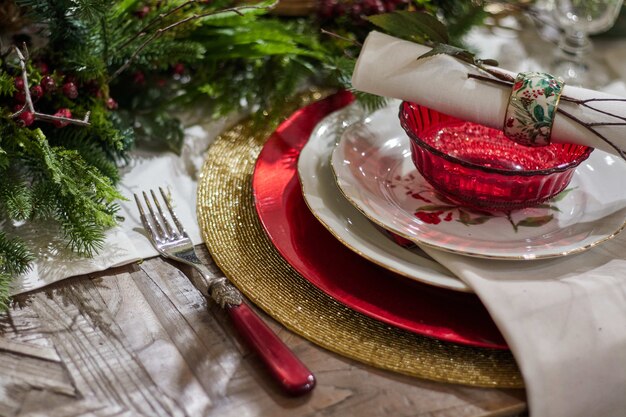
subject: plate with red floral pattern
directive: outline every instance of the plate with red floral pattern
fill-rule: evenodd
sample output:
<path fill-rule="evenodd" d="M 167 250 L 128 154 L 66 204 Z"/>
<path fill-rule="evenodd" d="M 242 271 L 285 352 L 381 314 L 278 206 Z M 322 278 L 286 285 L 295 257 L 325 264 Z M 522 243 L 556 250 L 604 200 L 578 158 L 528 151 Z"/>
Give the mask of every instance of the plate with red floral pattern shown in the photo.
<path fill-rule="evenodd" d="M 352 125 L 346 129 L 333 152 L 331 163 L 339 189 L 355 207 L 376 224 L 418 244 L 469 256 L 498 259 L 527 260 L 565 256 L 586 250 L 613 237 L 624 228 L 626 216 L 626 189 L 619 183 L 626 173 L 626 161 L 597 150 L 578 167 L 568 187 L 553 199 L 535 207 L 501 212 L 478 211 L 460 206 L 437 192 L 419 173 L 412 162 L 409 139 L 399 125 L 396 106 L 389 106 L 374 113 L 363 121 Z"/>
<path fill-rule="evenodd" d="M 303 195 L 307 205 L 312 213 L 328 230 L 333 236 L 351 250 L 376 264 L 396 273 L 417 281 L 443 288 L 466 292 L 472 291 L 469 287 L 441 265 L 433 260 L 417 246 L 408 241 L 400 245 L 397 238 L 369 220 L 347 201 L 338 188 L 330 164 L 330 156 L 343 131 L 353 123 L 363 119 L 366 114 L 359 104 L 353 104 L 327 117 L 315 127 L 308 141 L 301 152 L 298 161 L 298 173 Z"/>

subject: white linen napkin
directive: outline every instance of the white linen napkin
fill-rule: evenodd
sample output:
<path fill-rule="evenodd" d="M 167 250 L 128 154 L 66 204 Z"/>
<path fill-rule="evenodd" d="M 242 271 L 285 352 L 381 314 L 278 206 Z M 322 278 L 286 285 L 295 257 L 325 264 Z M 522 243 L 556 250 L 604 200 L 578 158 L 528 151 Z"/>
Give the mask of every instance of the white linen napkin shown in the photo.
<path fill-rule="evenodd" d="M 617 417 L 626 415 L 626 249 L 626 235 L 622 234 L 612 240 L 581 254 L 549 260 L 521 261 L 487 260 L 467 257 L 422 247 L 426 252 L 473 288 L 489 311 L 508 343 L 519 365 L 525 381 L 531 417 Z M 356 67 L 353 81 L 355 88 L 372 93 L 416 102 L 463 119 L 501 128 L 509 93 L 506 89 L 467 78 L 467 73 L 474 70 L 452 57 L 440 56 L 418 61 L 417 57 L 430 49 L 374 32 L 368 37 Z M 607 149 L 579 127 L 559 117 L 555 121 L 553 138 Z M 567 87 L 564 93 L 576 97 L 605 96 L 601 93 Z M 626 129 L 620 137 L 617 129 L 604 129 L 625 147 Z M 578 108 L 579 114 L 586 112 Z"/>
<path fill-rule="evenodd" d="M 626 250 L 626 235 L 621 234 L 613 240 L 596 247 L 587 252 L 569 257 L 535 261 L 500 261 L 469 258 L 423 247 L 422 249 L 473 288 L 490 313 L 516 358 L 525 382 L 531 417 L 623 417 L 626 413 Z"/>
<path fill-rule="evenodd" d="M 481 74 L 478 70 L 448 55 L 439 55 L 417 61 L 419 56 L 429 51 L 429 47 L 402 40 L 375 31 L 370 33 L 365 42 L 355 67 L 352 80 L 353 87 L 364 92 L 415 102 L 456 117 L 502 130 L 510 89 L 487 82 L 467 78 L 468 73 Z M 616 150 L 580 125 L 558 113 L 555 118 L 551 137 L 554 142 L 583 144 L 615 154 Z M 621 122 L 619 120 L 579 105 L 561 100 L 559 106 L 581 120 L 599 122 Z M 621 149 L 626 149 L 626 125 L 613 125 L 597 127 L 598 131 Z M 623 98 L 605 93 L 566 85 L 562 95 L 577 99 L 601 98 L 623 100 Z M 593 102 L 597 108 L 626 116 L 626 101 Z"/>

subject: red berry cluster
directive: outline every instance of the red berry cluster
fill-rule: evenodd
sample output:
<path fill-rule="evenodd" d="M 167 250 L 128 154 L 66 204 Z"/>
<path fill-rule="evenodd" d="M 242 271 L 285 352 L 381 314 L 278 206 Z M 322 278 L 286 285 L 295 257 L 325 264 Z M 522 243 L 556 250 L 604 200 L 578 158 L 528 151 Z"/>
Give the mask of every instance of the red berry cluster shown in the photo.
<path fill-rule="evenodd" d="M 57 85 L 55 79 L 49 75 L 44 75 L 38 85 L 33 85 L 29 90 L 33 104 L 37 103 L 40 99 L 47 95 L 51 95 L 55 93 L 57 89 Z M 14 82 L 17 90 L 14 96 L 15 105 L 14 108 L 17 111 L 21 109 L 26 101 L 26 96 L 23 76 L 17 76 Z M 74 81 L 67 76 L 61 89 L 64 96 L 72 100 L 78 98 L 78 90 Z M 33 124 L 35 120 L 33 113 L 27 110 L 18 115 L 21 124 L 25 126 L 29 126 Z M 71 111 L 66 108 L 61 108 L 53 115 L 61 117 L 71 118 Z M 65 121 L 55 121 L 54 124 L 57 127 L 63 127 L 69 123 Z M 40 67 L 40 71 L 43 73 L 47 72 L 47 67 Z"/>
<path fill-rule="evenodd" d="M 318 9 L 318 17 L 323 21 L 334 20 L 343 17 L 347 17 L 353 24 L 363 24 L 365 15 L 366 16 L 390 12 L 401 9 L 408 4 L 408 0 L 354 0 L 350 1 L 334 0 L 321 0 Z"/>
<path fill-rule="evenodd" d="M 97 97 L 101 96 L 102 92 L 100 87 L 96 81 L 92 81 L 82 84 L 77 81 L 75 77 L 71 75 L 67 75 L 63 77 L 55 74 L 54 76 L 50 75 L 47 64 L 40 63 L 36 65 L 41 76 L 40 83 L 31 86 L 29 89 L 31 100 L 33 104 L 39 102 L 42 98 L 53 99 L 58 92 L 70 100 L 76 100 L 79 96 L 79 88 Z M 16 112 L 22 109 L 26 101 L 25 85 L 23 75 L 15 76 L 14 83 L 17 90 L 13 96 L 13 108 Z M 30 110 L 24 110 L 16 119 L 24 126 L 29 126 L 33 124 L 35 120 L 35 116 Z M 53 106 L 54 116 L 68 118 L 72 117 L 71 111 L 67 108 L 60 108 L 54 109 Z M 106 107 L 110 110 L 115 110 L 118 106 L 116 101 L 111 98 L 107 98 L 105 102 Z M 61 128 L 67 126 L 70 122 L 62 120 L 57 120 L 52 122 L 56 127 Z M 43 106 L 50 108 L 51 101 Z M 59 79 L 61 83 L 59 90 L 57 83 Z"/>

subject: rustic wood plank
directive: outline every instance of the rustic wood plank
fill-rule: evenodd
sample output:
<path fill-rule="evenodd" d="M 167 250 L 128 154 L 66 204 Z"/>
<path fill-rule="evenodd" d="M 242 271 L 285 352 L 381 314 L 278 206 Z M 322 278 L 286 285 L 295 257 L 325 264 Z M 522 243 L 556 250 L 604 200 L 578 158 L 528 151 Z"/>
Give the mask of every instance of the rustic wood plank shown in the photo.
<path fill-rule="evenodd" d="M 525 414 L 524 391 L 473 388 L 425 381 L 375 369 L 324 350 L 288 331 L 263 313 L 259 313 L 277 333 L 316 374 L 318 385 L 311 395 L 299 398 L 285 397 L 271 381 L 255 356 L 238 341 L 226 314 L 204 296 L 206 288 L 195 272 L 156 258 L 138 264 L 69 280 L 22 298 L 0 322 L 0 416 L 163 416 L 167 415 L 246 416 L 372 416 L 473 417 L 477 416 L 510 417 Z M 200 255 L 216 275 L 222 274 L 202 248 Z"/>

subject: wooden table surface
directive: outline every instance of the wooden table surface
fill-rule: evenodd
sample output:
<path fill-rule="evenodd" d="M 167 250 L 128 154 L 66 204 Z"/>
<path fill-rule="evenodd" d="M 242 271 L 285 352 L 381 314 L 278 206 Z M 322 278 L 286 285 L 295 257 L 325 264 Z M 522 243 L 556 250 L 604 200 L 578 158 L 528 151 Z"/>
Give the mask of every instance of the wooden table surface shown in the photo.
<path fill-rule="evenodd" d="M 369 367 L 320 348 L 285 329 L 266 315 L 262 315 L 277 333 L 316 374 L 317 386 L 312 394 L 297 398 L 285 397 L 267 376 L 255 356 L 238 342 L 226 315 L 203 296 L 205 292 L 196 273 L 154 257 L 141 263 L 69 279 L 39 291 L 17 297 L 11 311 L 0 318 L 0 416 L 315 416 L 507 416 L 526 415 L 525 391 L 474 388 L 420 380 Z M 199 250 L 216 275 L 221 275 L 204 248 Z"/>

